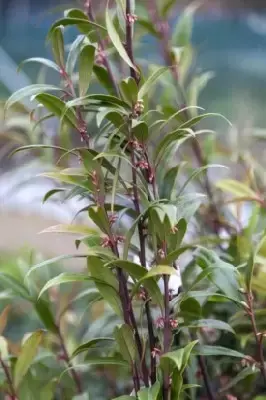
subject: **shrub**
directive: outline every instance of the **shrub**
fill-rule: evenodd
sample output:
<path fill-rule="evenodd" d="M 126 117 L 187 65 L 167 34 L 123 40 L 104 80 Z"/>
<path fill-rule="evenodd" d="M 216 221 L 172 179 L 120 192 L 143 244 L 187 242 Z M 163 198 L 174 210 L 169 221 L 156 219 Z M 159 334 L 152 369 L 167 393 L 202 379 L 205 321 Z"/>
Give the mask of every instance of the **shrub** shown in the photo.
<path fill-rule="evenodd" d="M 58 166 L 44 176 L 60 182 L 61 186 L 48 192 L 45 201 L 61 192 L 68 199 L 74 197 L 86 199 L 88 205 L 79 211 L 87 216 L 86 225 L 64 224 L 48 228 L 45 232 L 77 234 L 76 246 L 85 245 L 86 252 L 77 256 L 84 258 L 85 271 L 63 272 L 49 279 L 42 285 L 47 267 L 65 258 L 72 258 L 71 254 L 39 263 L 27 270 L 18 268 L 1 271 L 1 282 L 6 289 L 10 289 L 13 296 L 34 309 L 41 324 L 14 349 L 7 337 L 1 339 L 1 363 L 3 371 L 3 390 L 12 399 L 88 399 L 91 394 L 95 398 L 154 400 L 197 399 L 251 399 L 265 391 L 266 377 L 264 358 L 264 304 L 265 274 L 263 270 L 265 245 L 263 230 L 259 222 L 263 217 L 265 201 L 258 188 L 256 174 L 248 174 L 248 184 L 229 179 L 219 180 L 214 188 L 207 173 L 208 168 L 221 166 L 208 164 L 210 158 L 215 156 L 215 147 L 208 131 L 197 126 L 214 114 L 205 113 L 197 106 L 198 96 L 210 77 L 210 73 L 196 75 L 192 73 L 193 50 L 191 44 L 192 19 L 196 6 L 185 9 L 172 34 L 168 23 L 175 1 L 151 2 L 149 8 L 137 3 L 136 18 L 133 0 L 117 1 L 116 8 L 106 4 L 104 21 L 95 18 L 90 1 L 85 1 L 84 10 L 70 9 L 51 28 L 48 35 L 55 61 L 37 58 L 26 60 L 41 63 L 59 73 L 60 85 L 38 84 L 19 90 L 6 102 L 6 109 L 29 95 L 38 105 L 38 110 L 48 110 L 39 121 L 56 116 L 60 120 L 57 145 L 27 145 L 16 150 L 51 148 L 58 154 Z M 135 48 L 146 31 L 155 37 L 162 48 L 165 66 L 152 65 L 147 69 L 136 62 Z M 251 205 L 252 214 L 247 224 L 243 225 L 238 217 L 234 220 L 228 204 L 237 204 L 238 211 L 244 201 Z M 64 28 L 75 25 L 80 32 L 65 57 Z M 59 144 L 69 133 L 78 135 L 81 145 L 74 148 L 65 148 Z M 57 303 L 61 297 L 56 287 L 68 283 L 79 292 L 73 297 L 68 291 L 62 305 Z M 77 316 L 96 311 L 97 319 L 89 325 L 83 320 L 80 324 Z M 197 167 L 181 158 L 191 148 Z M 95 393 L 96 377 L 106 384 L 102 393 Z M 1 313 L 1 331 L 5 328 L 9 306 Z M 100 93 L 90 93 L 93 80 L 102 88 Z M 218 189 L 234 196 L 228 200 Z M 197 139 L 202 136 L 204 148 Z M 72 306 L 81 301 L 80 307 Z"/>

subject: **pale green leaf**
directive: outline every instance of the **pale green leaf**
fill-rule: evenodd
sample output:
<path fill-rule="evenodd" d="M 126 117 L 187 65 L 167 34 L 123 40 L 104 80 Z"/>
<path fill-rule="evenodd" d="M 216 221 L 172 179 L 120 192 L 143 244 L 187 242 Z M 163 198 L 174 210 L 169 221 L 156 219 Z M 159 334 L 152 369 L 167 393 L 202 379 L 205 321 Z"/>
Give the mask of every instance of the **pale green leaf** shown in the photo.
<path fill-rule="evenodd" d="M 86 93 L 89 87 L 90 82 L 93 69 L 94 60 L 95 52 L 96 51 L 95 46 L 91 45 L 87 45 L 82 48 L 82 49 L 80 53 L 79 60 L 79 95 L 83 97 Z"/>
<path fill-rule="evenodd" d="M 36 356 L 40 345 L 44 336 L 44 331 L 38 330 L 31 335 L 26 341 L 23 346 L 16 362 L 14 372 L 14 386 L 16 390 L 19 386 L 30 367 L 33 361 Z"/>
<path fill-rule="evenodd" d="M 123 44 L 122 43 L 113 23 L 110 13 L 109 8 L 109 0 L 108 1 L 106 7 L 106 26 L 108 33 L 109 36 L 114 46 L 121 57 L 131 68 L 137 71 L 136 67 L 134 65 L 128 55 Z"/>

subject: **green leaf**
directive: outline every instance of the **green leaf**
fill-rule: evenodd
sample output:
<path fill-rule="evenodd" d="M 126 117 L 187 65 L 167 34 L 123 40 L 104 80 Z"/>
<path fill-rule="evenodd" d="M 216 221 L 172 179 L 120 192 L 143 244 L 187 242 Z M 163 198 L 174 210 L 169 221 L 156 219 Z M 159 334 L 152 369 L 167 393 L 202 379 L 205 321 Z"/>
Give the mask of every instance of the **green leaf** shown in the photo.
<path fill-rule="evenodd" d="M 90 21 L 87 19 L 70 17 L 66 17 L 58 20 L 53 24 L 48 33 L 47 40 L 50 40 L 52 36 L 54 30 L 58 27 L 62 25 L 63 26 L 71 26 L 75 25 L 79 28 L 82 33 L 87 33 L 91 31 L 93 29 L 99 29 L 105 33 L 106 33 L 106 29 L 102 26 L 94 22 Z"/>
<path fill-rule="evenodd" d="M 234 378 L 229 381 L 229 383 L 224 386 L 223 387 L 223 391 L 227 391 L 238 384 L 240 382 L 244 380 L 252 375 L 255 375 L 259 373 L 261 371 L 257 368 L 251 367 L 247 367 L 240 371 Z"/>
<path fill-rule="evenodd" d="M 94 281 L 94 279 L 93 279 L 87 275 L 66 273 L 61 273 L 61 274 L 49 280 L 44 286 L 41 290 L 38 297 L 40 300 L 40 298 L 46 291 L 52 287 L 60 285 L 64 283 L 82 282 L 89 281 Z"/>
<path fill-rule="evenodd" d="M 172 43 L 176 46 L 181 47 L 189 45 L 191 40 L 192 32 L 193 20 L 193 16 L 199 6 L 198 3 L 193 3 L 185 9 L 180 18 L 173 33 L 172 38 Z"/>
<path fill-rule="evenodd" d="M 95 285 L 101 294 L 104 299 L 113 309 L 118 316 L 123 316 L 122 309 L 120 298 L 118 293 L 119 289 L 118 281 L 113 273 L 109 269 L 105 267 L 102 261 L 96 256 L 88 256 L 88 269 L 92 277 L 95 281 Z"/>
<path fill-rule="evenodd" d="M 160 181 L 159 184 L 160 198 L 172 199 L 173 193 L 177 191 L 177 180 L 180 167 L 180 165 L 178 165 L 169 169 L 168 169 L 161 183 Z"/>
<path fill-rule="evenodd" d="M 143 121 L 134 121 L 131 131 L 132 135 L 134 135 L 137 140 L 143 143 L 144 142 L 146 142 L 149 136 L 149 132 L 148 125 Z"/>
<path fill-rule="evenodd" d="M 190 355 L 194 347 L 198 342 L 198 340 L 197 340 L 190 343 L 186 346 L 175 351 L 166 353 L 161 356 L 160 360 L 160 364 L 163 369 L 167 367 L 168 369 L 168 363 L 165 362 L 167 361 L 171 361 L 172 365 L 172 369 L 176 367 L 178 371 L 183 372 L 186 367 L 190 357 Z"/>
<path fill-rule="evenodd" d="M 19 386 L 30 367 L 33 361 L 36 356 L 40 345 L 44 336 L 44 331 L 38 330 L 31 335 L 26 341 L 23 346 L 16 362 L 14 372 L 14 386 L 16 390 Z"/>
<path fill-rule="evenodd" d="M 161 386 L 159 382 L 157 381 L 155 384 L 148 388 L 143 388 L 137 393 L 138 397 L 138 400 L 159 400 L 158 398 Z"/>
<path fill-rule="evenodd" d="M 169 67 L 161 67 L 151 74 L 147 80 L 140 88 L 138 95 L 138 99 L 141 100 L 143 99 L 146 94 L 148 94 L 152 87 L 162 74 L 169 70 Z"/>
<path fill-rule="evenodd" d="M 222 115 L 218 113 L 206 113 L 193 117 L 189 120 L 185 122 L 179 126 L 179 129 L 192 128 L 204 119 L 208 118 L 209 117 L 219 117 L 225 120 L 229 125 L 230 126 L 232 126 L 231 122 L 225 117 Z"/>
<path fill-rule="evenodd" d="M 58 328 L 54 319 L 54 317 L 51 311 L 49 303 L 44 300 L 40 299 L 34 303 L 35 309 L 46 329 L 49 331 L 57 334 L 58 332 Z"/>
<path fill-rule="evenodd" d="M 122 43 L 113 23 L 109 10 L 109 0 L 107 1 L 106 10 L 106 26 L 108 33 L 109 36 L 113 44 L 120 56 L 130 67 L 136 71 L 137 71 L 136 67 L 134 65 L 128 55 L 126 50 Z"/>
<path fill-rule="evenodd" d="M 118 397 L 117 397 L 111 400 L 135 400 L 137 399 L 133 396 L 123 395 Z"/>
<path fill-rule="evenodd" d="M 24 299 L 31 301 L 30 293 L 29 292 L 25 286 L 21 284 L 18 280 L 12 277 L 12 276 L 5 273 L 0 273 L 0 283 L 3 284 L 5 289 L 11 289 L 14 294 Z"/>
<path fill-rule="evenodd" d="M 82 49 L 80 53 L 79 60 L 79 95 L 83 97 L 86 93 L 89 87 L 90 82 L 93 69 L 94 60 L 95 52 L 96 51 L 95 46 L 91 45 L 87 45 L 82 48 Z"/>
<path fill-rule="evenodd" d="M 88 235 L 92 234 L 93 235 L 98 234 L 97 230 L 84 225 L 66 224 L 61 224 L 57 225 L 48 227 L 39 233 L 64 233 L 77 234 Z"/>
<path fill-rule="evenodd" d="M 65 64 L 64 55 L 64 45 L 63 30 L 63 26 L 59 26 L 54 29 L 53 30 L 51 37 L 53 55 L 56 62 L 58 66 L 62 69 L 63 69 Z"/>
<path fill-rule="evenodd" d="M 116 365 L 124 367 L 128 367 L 128 363 L 124 360 L 120 358 L 116 357 L 86 357 L 86 364 L 83 364 L 83 366 L 92 365 L 101 365 L 105 366 L 112 365 Z M 78 368 L 81 366 L 77 365 L 77 369 Z"/>
<path fill-rule="evenodd" d="M 57 71 L 58 72 L 60 72 L 60 68 L 57 64 L 50 60 L 45 58 L 37 57 L 33 57 L 28 59 L 27 59 L 21 62 L 19 66 L 18 67 L 18 71 L 20 70 L 22 66 L 28 63 L 33 62 L 39 63 L 43 65 L 53 69 Z"/>
<path fill-rule="evenodd" d="M 196 169 L 185 182 L 182 186 L 177 195 L 178 198 L 184 191 L 184 190 L 190 182 L 194 179 L 200 174 L 210 168 L 227 168 L 227 167 L 222 165 L 216 164 L 208 164 Z"/>
<path fill-rule="evenodd" d="M 199 320 L 190 322 L 185 326 L 192 328 L 209 328 L 213 329 L 224 330 L 230 332 L 234 334 L 235 333 L 232 327 L 227 323 L 223 321 L 212 319 L 201 319 Z"/>
<path fill-rule="evenodd" d="M 78 129 L 78 121 L 75 113 L 72 108 L 71 110 L 70 108 L 66 109 L 66 104 L 62 100 L 55 96 L 50 94 L 44 93 L 43 94 L 39 94 L 34 98 L 48 110 L 53 113 L 56 117 L 62 118 L 62 121 L 66 122 L 70 127 Z"/>
<path fill-rule="evenodd" d="M 242 359 L 246 357 L 245 356 L 244 354 L 232 349 L 219 346 L 200 345 L 193 350 L 193 354 L 197 355 L 208 356 L 222 356 L 240 358 Z"/>
<path fill-rule="evenodd" d="M 80 53 L 80 49 L 83 43 L 85 38 L 84 35 L 78 35 L 77 37 L 71 45 L 68 55 L 66 63 L 65 69 L 68 75 L 71 77 L 72 73 L 73 74 L 75 67 L 77 61 Z"/>
<path fill-rule="evenodd" d="M 105 337 L 97 337 L 99 338 L 92 339 L 87 342 L 82 344 L 76 348 L 71 357 L 72 358 L 76 357 L 77 355 L 83 352 L 87 352 L 92 348 L 93 348 L 99 344 L 101 347 L 101 348 L 103 347 L 105 342 L 113 342 L 114 340 L 113 338 Z"/>
<path fill-rule="evenodd" d="M 239 197 L 248 197 L 252 199 L 257 199 L 258 195 L 248 186 L 241 182 L 231 179 L 224 179 L 219 181 L 215 184 L 217 188 L 229 193 L 235 195 Z"/>
<path fill-rule="evenodd" d="M 103 208 L 99 206 L 91 206 L 89 209 L 89 216 L 94 223 L 101 229 L 101 231 L 108 235 L 110 232 L 110 225 L 107 214 Z"/>
<path fill-rule="evenodd" d="M 83 257 L 81 258 L 86 258 L 86 255 L 75 254 L 72 254 L 68 255 L 62 255 L 49 259 L 37 264 L 30 268 L 25 277 L 25 279 L 34 271 L 40 268 L 42 268 L 52 264 L 55 264 L 64 260 L 73 258 L 78 258 Z"/>
<path fill-rule="evenodd" d="M 116 93 L 116 91 L 112 81 L 106 68 L 102 66 L 94 65 L 93 67 L 93 71 L 98 81 L 107 91 L 109 93 L 113 95 L 117 94 Z"/>
<path fill-rule="evenodd" d="M 128 363 L 132 364 L 136 359 L 137 350 L 135 341 L 134 337 L 134 333 L 132 329 L 129 325 L 125 324 L 123 324 L 119 327 L 117 326 L 114 331 L 114 336 L 119 347 L 120 352 L 123 357 Z"/>
<path fill-rule="evenodd" d="M 66 191 L 65 190 L 64 188 L 55 188 L 57 189 L 52 189 L 50 190 L 44 195 L 43 200 L 42 202 L 44 203 L 51 197 L 55 194 L 62 192 Z"/>
<path fill-rule="evenodd" d="M 124 100 L 130 104 L 128 105 L 134 106 L 138 99 L 138 87 L 135 80 L 131 77 L 128 77 L 120 82 L 119 89 L 120 87 L 120 91 Z"/>
<path fill-rule="evenodd" d="M 44 84 L 33 84 L 20 89 L 11 95 L 7 101 L 6 101 L 4 109 L 5 111 L 9 108 L 16 103 L 21 102 L 25 97 L 29 97 L 34 96 L 43 92 L 52 91 L 62 91 L 62 88 L 60 88 L 56 86 Z"/>

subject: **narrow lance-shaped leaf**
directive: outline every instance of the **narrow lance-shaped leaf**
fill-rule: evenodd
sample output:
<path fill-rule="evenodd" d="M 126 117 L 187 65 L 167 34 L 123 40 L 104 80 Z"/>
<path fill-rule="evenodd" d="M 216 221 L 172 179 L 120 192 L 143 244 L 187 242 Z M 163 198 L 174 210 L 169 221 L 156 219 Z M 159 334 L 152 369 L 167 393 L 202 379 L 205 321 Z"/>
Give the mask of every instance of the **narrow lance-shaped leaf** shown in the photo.
<path fill-rule="evenodd" d="M 114 336 L 119 347 L 121 353 L 124 359 L 130 363 L 133 363 L 135 360 L 137 352 L 136 346 L 134 338 L 134 334 L 131 327 L 126 324 L 124 324 L 119 327 L 116 327 L 114 332 Z"/>
<path fill-rule="evenodd" d="M 91 78 L 91 73 L 92 75 L 94 61 L 95 51 L 95 46 L 91 45 L 87 45 L 82 48 L 82 49 L 80 53 L 79 60 L 79 92 L 80 96 L 84 96 L 88 90 Z"/>
<path fill-rule="evenodd" d="M 94 279 L 93 279 L 87 275 L 83 274 L 75 274 L 65 273 L 61 273 L 61 274 L 49 280 L 44 286 L 41 290 L 38 297 L 39 298 L 49 289 L 52 287 L 60 285 L 64 283 L 82 282 L 89 281 L 94 281 Z"/>
<path fill-rule="evenodd" d="M 63 31 L 63 27 L 59 26 L 53 30 L 51 39 L 52 45 L 52 49 L 54 57 L 54 58 L 56 62 L 60 68 L 64 68 L 65 63 L 64 56 L 64 44 Z"/>
<path fill-rule="evenodd" d="M 107 343 L 115 341 L 113 340 L 115 339 L 108 337 L 97 337 L 99 338 L 92 339 L 87 342 L 82 344 L 76 348 L 72 354 L 72 358 L 83 352 L 88 352 L 91 348 L 95 348 L 98 345 L 100 345 L 102 349 L 104 345 L 107 341 Z"/>
<path fill-rule="evenodd" d="M 170 67 L 162 67 L 158 69 L 147 79 L 147 80 L 141 87 L 138 94 L 138 98 L 139 100 L 143 99 L 145 95 L 149 92 L 151 88 L 163 73 L 170 69 L 168 68 Z"/>
<path fill-rule="evenodd" d="M 14 372 L 14 384 L 16 390 L 26 374 L 32 363 L 36 355 L 37 355 L 38 349 L 44 336 L 44 331 L 40 330 L 33 333 L 26 341 L 23 346 L 20 354 L 16 362 Z"/>
<path fill-rule="evenodd" d="M 57 71 L 58 72 L 60 72 L 60 67 L 54 62 L 48 59 L 39 57 L 34 57 L 27 59 L 23 61 L 20 64 L 18 68 L 18 72 L 20 70 L 23 65 L 27 63 L 34 62 L 39 63 L 43 65 L 53 69 Z"/>
<path fill-rule="evenodd" d="M 69 108 L 66 109 L 66 104 L 62 100 L 55 96 L 50 94 L 44 93 L 42 94 L 38 94 L 35 98 L 38 102 L 42 104 L 46 109 L 50 111 L 56 116 L 60 118 L 62 117 L 64 122 L 66 122 L 70 127 L 78 129 L 78 121 L 76 116 L 73 110 Z"/>
<path fill-rule="evenodd" d="M 122 59 L 133 69 L 137 71 L 136 67 L 134 65 L 128 55 L 123 44 L 122 43 L 113 23 L 110 13 L 109 8 L 109 0 L 108 0 L 106 8 L 106 25 L 108 33 L 109 36 L 114 46 Z"/>
<path fill-rule="evenodd" d="M 7 111 L 10 107 L 16 103 L 21 102 L 24 98 L 33 96 L 44 92 L 53 91 L 62 91 L 62 88 L 56 87 L 58 86 L 43 84 L 33 84 L 20 89 L 11 95 L 7 101 L 6 101 L 4 110 Z"/>

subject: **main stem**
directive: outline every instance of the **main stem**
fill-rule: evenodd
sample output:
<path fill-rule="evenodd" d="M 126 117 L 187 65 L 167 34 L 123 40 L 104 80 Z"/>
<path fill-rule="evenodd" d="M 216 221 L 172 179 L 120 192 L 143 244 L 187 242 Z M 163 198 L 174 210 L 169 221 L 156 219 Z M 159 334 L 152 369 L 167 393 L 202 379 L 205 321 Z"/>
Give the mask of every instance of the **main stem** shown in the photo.
<path fill-rule="evenodd" d="M 145 303 L 145 310 L 147 319 L 150 350 L 150 365 L 151 369 L 150 376 L 151 382 L 153 385 L 156 381 L 156 359 L 152 356 L 152 352 L 155 347 L 156 343 L 156 339 L 154 334 L 152 317 L 149 303 L 147 300 Z M 133 38 L 132 26 L 132 22 L 130 22 L 131 10 L 131 5 L 130 0 L 126 0 L 126 49 L 129 57 L 134 65 L 133 45 L 132 36 Z M 131 151 L 132 177 L 133 189 L 133 200 L 135 209 L 138 215 L 141 213 L 138 194 L 137 185 L 136 163 L 134 149 L 132 146 Z M 140 252 L 139 256 L 141 265 L 146 269 L 146 259 L 145 236 L 143 230 L 143 222 L 140 220 L 138 224 L 138 231 L 140 247 Z M 138 77 L 135 70 L 132 68 L 130 68 L 130 72 L 131 76 L 136 82 L 138 85 Z M 129 131 L 130 136 L 131 134 L 131 124 L 130 122 Z"/>

